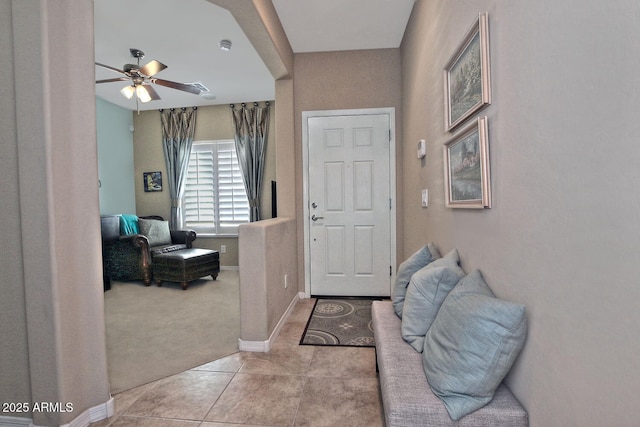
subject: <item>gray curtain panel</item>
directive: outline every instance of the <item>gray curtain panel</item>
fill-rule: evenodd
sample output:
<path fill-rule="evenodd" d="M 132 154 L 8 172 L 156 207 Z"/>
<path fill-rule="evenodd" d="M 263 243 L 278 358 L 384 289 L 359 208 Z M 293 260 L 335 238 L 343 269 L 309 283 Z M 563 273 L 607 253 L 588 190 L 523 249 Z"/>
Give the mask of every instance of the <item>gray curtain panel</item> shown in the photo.
<path fill-rule="evenodd" d="M 269 103 L 267 102 L 264 107 L 260 107 L 256 102 L 252 108 L 242 104 L 240 109 L 235 109 L 233 104 L 231 105 L 235 134 L 235 143 L 236 151 L 250 207 L 250 222 L 260 221 L 260 197 L 263 179 L 265 148 L 268 133 L 269 115 Z"/>
<path fill-rule="evenodd" d="M 197 108 L 195 107 L 190 110 L 183 108 L 179 110 L 172 109 L 168 110 L 160 110 L 161 116 L 163 147 L 168 177 L 167 181 L 169 187 L 171 202 L 171 217 L 169 223 L 170 229 L 175 230 L 182 227 L 182 215 L 180 202 L 183 195 L 189 161 L 196 125 Z"/>

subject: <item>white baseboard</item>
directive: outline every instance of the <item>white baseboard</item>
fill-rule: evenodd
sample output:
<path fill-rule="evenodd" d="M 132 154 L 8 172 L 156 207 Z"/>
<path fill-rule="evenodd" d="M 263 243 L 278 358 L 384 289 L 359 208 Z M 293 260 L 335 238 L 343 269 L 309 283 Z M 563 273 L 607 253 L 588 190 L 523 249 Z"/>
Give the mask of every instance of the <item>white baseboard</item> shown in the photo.
<path fill-rule="evenodd" d="M 284 314 L 281 317 L 268 340 L 264 341 L 248 341 L 240 339 L 238 341 L 239 351 L 255 352 L 269 352 L 272 343 L 279 333 L 286 320 L 294 308 L 303 293 L 299 293 L 293 298 Z"/>
<path fill-rule="evenodd" d="M 30 418 L 11 417 L 7 416 L 0 416 L 0 427 L 33 427 L 32 419 Z"/>
<path fill-rule="evenodd" d="M 233 271 L 239 271 L 239 266 L 220 266 L 220 270 L 222 271 L 226 270 Z"/>
<path fill-rule="evenodd" d="M 240 351 L 253 352 L 268 352 L 270 349 L 270 341 L 251 341 L 243 340 L 239 338 L 238 341 L 238 347 Z"/>
<path fill-rule="evenodd" d="M 111 416 L 115 413 L 115 406 L 113 396 L 106 402 L 88 409 L 69 423 L 60 427 L 88 427 L 92 423 L 105 419 Z"/>
<path fill-rule="evenodd" d="M 63 425 L 60 427 L 87 427 L 92 423 L 102 420 L 114 415 L 115 411 L 115 406 L 113 396 L 106 402 L 88 409 L 81 414 L 69 423 Z M 39 427 L 33 423 L 33 419 L 29 418 L 10 417 L 0 416 L 0 427 Z"/>

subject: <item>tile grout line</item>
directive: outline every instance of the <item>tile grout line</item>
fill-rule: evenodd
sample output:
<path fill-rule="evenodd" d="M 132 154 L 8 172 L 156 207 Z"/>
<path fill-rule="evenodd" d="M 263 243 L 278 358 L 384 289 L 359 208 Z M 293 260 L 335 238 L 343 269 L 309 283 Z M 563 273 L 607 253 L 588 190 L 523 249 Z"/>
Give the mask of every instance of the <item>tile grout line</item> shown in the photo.
<path fill-rule="evenodd" d="M 214 401 L 200 421 L 200 423 L 207 422 L 205 420 L 216 404 L 220 399 L 240 370 L 241 369 L 245 362 L 243 361 L 239 368 L 234 372 L 230 379 L 225 386 L 222 391 Z"/>
<path fill-rule="evenodd" d="M 296 424 L 302 402 L 309 379 L 309 372 L 314 359 L 316 354 L 316 350 L 314 347 L 313 352 L 306 370 L 305 370 L 303 375 L 304 381 L 294 415 L 291 426 L 294 427 Z M 297 345 L 300 346 L 300 344 Z"/>

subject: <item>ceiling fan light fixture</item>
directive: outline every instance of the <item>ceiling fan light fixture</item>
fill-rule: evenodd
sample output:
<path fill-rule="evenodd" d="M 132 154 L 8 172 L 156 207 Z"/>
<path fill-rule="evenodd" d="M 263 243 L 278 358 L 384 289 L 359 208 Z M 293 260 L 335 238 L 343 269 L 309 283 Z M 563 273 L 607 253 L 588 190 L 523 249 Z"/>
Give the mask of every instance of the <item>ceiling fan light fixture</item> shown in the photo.
<path fill-rule="evenodd" d="M 135 95 L 136 105 L 140 102 L 145 103 L 155 100 L 160 100 L 161 98 L 152 85 L 157 85 L 186 92 L 197 95 L 204 91 L 208 92 L 208 90 L 203 84 L 188 84 L 156 78 L 154 75 L 168 67 L 155 59 L 140 67 L 140 59 L 145 56 L 143 52 L 137 49 L 130 49 L 131 55 L 137 60 L 137 64 L 125 64 L 122 69 L 95 62 L 96 65 L 119 73 L 121 77 L 97 80 L 96 84 L 130 80 L 130 84 L 119 91 L 126 99 L 131 100 Z"/>
<path fill-rule="evenodd" d="M 135 90 L 138 97 L 141 102 L 144 103 L 151 101 L 151 97 L 147 90 L 141 85 L 137 85 Z"/>
<path fill-rule="evenodd" d="M 133 96 L 136 90 L 134 86 L 132 85 L 128 85 L 130 86 L 126 86 L 123 88 L 121 90 L 122 95 L 126 97 L 127 99 L 131 99 Z"/>
<path fill-rule="evenodd" d="M 230 40 L 224 39 L 219 42 L 219 47 L 222 51 L 227 52 L 231 50 L 232 43 Z"/>

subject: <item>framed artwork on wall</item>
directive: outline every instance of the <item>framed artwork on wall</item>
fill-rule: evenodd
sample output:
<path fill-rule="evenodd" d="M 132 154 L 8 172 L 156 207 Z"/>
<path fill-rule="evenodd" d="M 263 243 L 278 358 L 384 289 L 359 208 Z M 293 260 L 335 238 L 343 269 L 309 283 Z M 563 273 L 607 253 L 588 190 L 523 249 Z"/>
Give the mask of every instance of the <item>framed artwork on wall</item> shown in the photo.
<path fill-rule="evenodd" d="M 488 130 L 487 117 L 480 117 L 476 122 L 467 127 L 445 144 L 444 150 L 445 178 L 445 202 L 447 207 L 454 208 L 469 208 L 482 209 L 491 207 L 490 172 Z"/>
<path fill-rule="evenodd" d="M 144 192 L 155 192 L 162 191 L 162 174 L 159 170 L 155 172 L 143 172 L 144 184 Z"/>
<path fill-rule="evenodd" d="M 464 38 L 444 69 L 445 99 L 445 130 L 450 131 L 462 123 L 473 114 L 491 103 L 490 72 L 488 13 L 481 13 L 468 31 Z"/>

